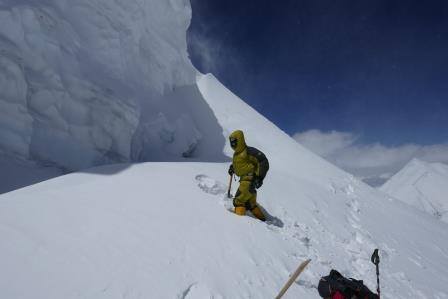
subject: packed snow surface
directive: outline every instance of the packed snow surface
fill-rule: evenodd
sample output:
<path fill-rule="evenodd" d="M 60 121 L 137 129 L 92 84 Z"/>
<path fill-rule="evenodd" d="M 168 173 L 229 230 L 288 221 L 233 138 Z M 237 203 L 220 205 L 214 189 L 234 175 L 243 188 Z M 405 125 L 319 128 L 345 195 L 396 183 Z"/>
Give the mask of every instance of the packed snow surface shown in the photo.
<path fill-rule="evenodd" d="M 416 159 L 412 159 L 405 167 L 382 186 L 381 190 L 396 198 L 432 215 L 441 220 L 448 223 L 448 165 L 440 163 L 429 163 Z"/>
<path fill-rule="evenodd" d="M 376 287 L 374 265 L 369 261 L 372 250 L 380 247 L 382 298 L 448 298 L 448 231 L 445 224 L 397 200 L 392 199 L 373 189 L 305 149 L 232 94 L 211 75 L 198 77 L 198 89 L 216 114 L 224 135 L 236 128 L 244 129 L 248 144 L 263 150 L 270 159 L 271 168 L 258 197 L 262 206 L 270 215 L 271 222 L 263 223 L 249 216 L 241 217 L 229 212 L 231 200 L 226 198 L 228 163 L 154 163 L 110 165 L 64 176 L 0 196 L 0 298 L 274 298 L 300 262 L 311 257 L 312 262 L 283 298 L 319 298 L 315 288 L 320 276 L 327 274 L 332 267 L 346 275 L 362 279 L 373 291 Z"/>

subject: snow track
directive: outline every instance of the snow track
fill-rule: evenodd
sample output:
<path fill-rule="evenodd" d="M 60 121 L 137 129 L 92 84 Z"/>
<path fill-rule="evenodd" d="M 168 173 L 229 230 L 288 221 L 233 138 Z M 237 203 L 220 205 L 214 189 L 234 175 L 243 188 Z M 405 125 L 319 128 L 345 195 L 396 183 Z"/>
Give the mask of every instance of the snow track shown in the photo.
<path fill-rule="evenodd" d="M 348 176 L 344 179 L 328 182 L 327 188 L 317 190 L 301 180 L 285 181 L 284 172 L 274 167 L 259 192 L 259 201 L 268 212 L 282 221 L 282 227 L 260 222 L 255 218 L 238 216 L 223 209 L 226 196 L 223 182 L 227 180 L 227 163 L 147 163 L 138 165 L 119 165 L 93 169 L 86 173 L 72 174 L 0 196 L 0 270 L 0 295 L 5 298 L 128 298 L 273 298 L 300 261 L 311 258 L 312 262 L 284 298 L 318 298 L 315 286 L 320 276 L 328 273 L 331 268 L 339 269 L 345 275 L 362 278 L 371 289 L 375 288 L 374 266 L 369 262 L 372 248 L 380 247 L 382 283 L 384 298 L 446 298 L 447 269 L 446 232 L 439 222 L 417 215 L 414 211 L 380 196 L 372 189 Z M 397 222 L 377 222 L 387 211 Z M 440 238 L 434 239 L 426 231 L 437 234 Z"/>

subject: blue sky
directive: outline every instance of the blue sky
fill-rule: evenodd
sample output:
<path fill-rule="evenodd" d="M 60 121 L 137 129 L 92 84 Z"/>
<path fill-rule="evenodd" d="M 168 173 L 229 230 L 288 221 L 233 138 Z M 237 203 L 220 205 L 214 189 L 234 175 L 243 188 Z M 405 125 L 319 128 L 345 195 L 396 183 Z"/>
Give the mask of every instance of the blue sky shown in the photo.
<path fill-rule="evenodd" d="M 384 0 L 287 0 L 281 1 L 191 0 L 193 15 L 187 37 L 190 56 L 194 65 L 203 73 L 211 72 L 225 85 L 249 104 L 302 144 L 347 171 L 378 184 L 398 171 L 413 158 L 431 162 L 448 162 L 448 1 Z"/>
<path fill-rule="evenodd" d="M 230 89 L 289 134 L 311 130 L 348 132 L 357 136 L 357 142 L 365 144 L 378 142 L 386 146 L 398 146 L 410 143 L 430 145 L 448 142 L 448 1 L 402 1 L 392 0 L 370 1 L 322 0 L 250 1 L 220 0 L 206 1 L 192 0 L 193 16 L 188 36 L 190 57 L 195 65 L 201 72 L 212 72 Z"/>

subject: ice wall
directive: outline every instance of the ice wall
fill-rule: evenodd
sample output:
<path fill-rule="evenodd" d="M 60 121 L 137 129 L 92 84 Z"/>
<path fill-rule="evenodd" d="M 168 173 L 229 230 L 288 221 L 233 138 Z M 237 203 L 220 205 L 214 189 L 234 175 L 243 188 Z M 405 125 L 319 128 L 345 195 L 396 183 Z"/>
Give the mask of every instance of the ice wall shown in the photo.
<path fill-rule="evenodd" d="M 140 160 L 169 160 L 175 157 L 192 156 L 204 136 L 210 135 L 209 128 L 201 128 L 191 111 L 196 108 L 180 109 L 183 98 L 179 96 L 167 106 L 166 101 L 177 88 L 184 86 L 194 86 L 196 72 L 188 57 L 186 48 L 186 32 L 191 16 L 189 0 L 50 0 L 42 1 L 20 0 L 0 0 L 0 156 L 18 159 L 38 161 L 43 164 L 56 166 L 68 170 L 76 170 L 105 163 Z"/>

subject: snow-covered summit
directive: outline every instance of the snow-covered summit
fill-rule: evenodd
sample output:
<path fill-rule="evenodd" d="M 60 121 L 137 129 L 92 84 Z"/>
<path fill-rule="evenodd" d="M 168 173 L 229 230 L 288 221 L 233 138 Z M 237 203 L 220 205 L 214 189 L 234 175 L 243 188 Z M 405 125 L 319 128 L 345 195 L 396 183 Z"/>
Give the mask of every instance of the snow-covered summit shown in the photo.
<path fill-rule="evenodd" d="M 445 224 L 373 189 L 302 147 L 230 92 L 211 75 L 198 76 L 198 90 L 215 114 L 224 135 L 236 128 L 244 130 L 248 144 L 262 149 L 269 158 L 271 167 L 258 197 L 259 202 L 276 221 L 269 225 L 250 217 L 241 217 L 227 211 L 233 204 L 226 197 L 228 163 L 155 163 L 110 165 L 64 176 L 0 196 L 0 296 L 7 298 L 243 298 L 273 298 L 301 261 L 311 258 L 312 262 L 283 298 L 318 298 L 316 287 L 319 277 L 334 267 L 346 275 L 363 279 L 371 289 L 375 289 L 375 270 L 369 259 L 373 248 L 380 248 L 382 297 L 388 299 L 421 298 L 447 299 L 448 271 L 448 233 Z"/>
<path fill-rule="evenodd" d="M 422 161 L 417 159 L 412 159 L 406 166 L 383 185 L 380 189 L 392 196 L 418 208 L 448 223 L 448 165 L 441 163 L 431 163 Z"/>

